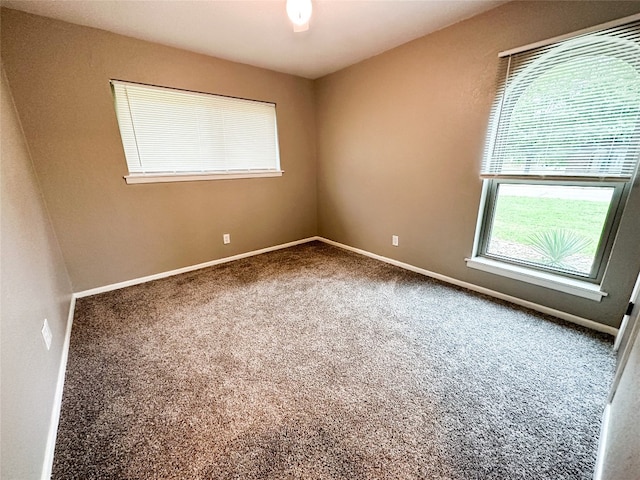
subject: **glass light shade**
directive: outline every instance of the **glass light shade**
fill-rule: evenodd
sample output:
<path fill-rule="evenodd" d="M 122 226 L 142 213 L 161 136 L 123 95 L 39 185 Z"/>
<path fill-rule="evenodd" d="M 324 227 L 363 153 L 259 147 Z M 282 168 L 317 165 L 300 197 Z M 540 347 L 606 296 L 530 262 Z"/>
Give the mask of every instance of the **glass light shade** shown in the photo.
<path fill-rule="evenodd" d="M 303 31 L 308 29 L 308 25 L 312 12 L 312 4 L 311 0 L 287 0 L 286 7 L 287 14 L 294 25 L 294 31 Z"/>

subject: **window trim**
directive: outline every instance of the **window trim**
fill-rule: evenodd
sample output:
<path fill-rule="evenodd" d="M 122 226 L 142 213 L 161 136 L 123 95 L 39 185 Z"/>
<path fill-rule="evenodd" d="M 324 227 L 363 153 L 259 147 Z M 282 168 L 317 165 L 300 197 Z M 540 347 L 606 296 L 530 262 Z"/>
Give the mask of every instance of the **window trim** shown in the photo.
<path fill-rule="evenodd" d="M 283 175 L 284 170 L 270 171 L 246 171 L 235 173 L 213 173 L 209 172 L 197 173 L 174 173 L 170 172 L 166 173 L 142 174 L 130 174 L 123 177 L 127 184 L 138 184 L 157 183 L 180 182 L 201 181 L 210 180 L 225 180 L 238 179 L 261 178 L 278 177 Z"/>
<path fill-rule="evenodd" d="M 531 268 L 514 265 L 484 257 L 478 256 L 465 259 L 467 267 L 501 276 L 525 282 L 565 293 L 599 302 L 602 298 L 609 294 L 601 290 L 601 285 L 562 276 L 546 272 L 535 270 Z"/>

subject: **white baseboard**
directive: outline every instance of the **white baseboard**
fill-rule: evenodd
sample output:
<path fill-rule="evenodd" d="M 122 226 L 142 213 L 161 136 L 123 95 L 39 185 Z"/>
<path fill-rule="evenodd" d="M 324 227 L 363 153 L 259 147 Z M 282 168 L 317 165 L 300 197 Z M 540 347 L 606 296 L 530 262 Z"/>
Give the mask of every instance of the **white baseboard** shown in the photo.
<path fill-rule="evenodd" d="M 64 385 L 69 349 L 71 332 L 74 314 L 75 310 L 76 296 L 72 295 L 70 303 L 68 316 L 58 372 L 57 382 L 51 414 L 50 423 L 42 471 L 41 480 L 49 480 L 51 476 L 52 472 L 56 439 L 60 416 Z"/>
<path fill-rule="evenodd" d="M 616 328 L 606 325 L 565 312 L 551 308 L 513 296 L 508 295 L 483 287 L 430 271 L 396 260 L 353 247 L 331 240 L 321 237 L 317 237 L 317 239 L 328 244 L 373 258 L 438 280 L 461 287 L 515 304 L 546 314 L 601 332 L 609 334 L 615 337 L 619 331 Z"/>
<path fill-rule="evenodd" d="M 601 480 L 602 476 L 607 446 L 607 440 L 609 424 L 611 404 L 609 403 L 605 408 L 602 420 L 597 454 L 596 465 L 593 480 Z"/>
<path fill-rule="evenodd" d="M 184 273 L 216 265 L 273 251 L 321 239 L 315 236 L 274 246 L 235 255 L 181 268 L 163 272 L 143 277 L 136 278 L 129 280 L 82 291 L 74 293 L 76 298 L 81 298 L 115 290 Z"/>
<path fill-rule="evenodd" d="M 451 284 L 503 300 L 589 328 L 598 331 L 609 334 L 615 337 L 618 332 L 616 328 L 565 312 L 473 284 L 466 282 L 386 257 L 318 236 L 314 236 L 299 240 L 261 249 L 243 253 L 177 269 L 95 288 L 74 293 L 75 298 L 80 298 L 123 288 L 200 269 L 289 247 L 317 240 L 347 250 L 360 254 Z"/>

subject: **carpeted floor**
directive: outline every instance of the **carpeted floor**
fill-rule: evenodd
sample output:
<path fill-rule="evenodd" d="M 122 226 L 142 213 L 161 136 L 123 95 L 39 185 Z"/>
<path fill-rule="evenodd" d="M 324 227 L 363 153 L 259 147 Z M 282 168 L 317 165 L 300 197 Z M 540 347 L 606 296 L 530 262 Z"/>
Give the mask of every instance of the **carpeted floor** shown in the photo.
<path fill-rule="evenodd" d="M 464 479 L 591 479 L 594 466 L 600 420 L 614 367 L 610 338 L 357 255 L 316 242 L 79 300 L 76 308 L 54 464 L 55 479 Z"/>

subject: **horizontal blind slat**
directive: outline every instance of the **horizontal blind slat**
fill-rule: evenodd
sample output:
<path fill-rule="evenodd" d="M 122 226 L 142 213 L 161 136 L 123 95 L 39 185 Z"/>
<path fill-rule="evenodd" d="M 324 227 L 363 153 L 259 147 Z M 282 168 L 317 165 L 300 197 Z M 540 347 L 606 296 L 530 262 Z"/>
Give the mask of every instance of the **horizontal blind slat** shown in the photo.
<path fill-rule="evenodd" d="M 502 75 L 499 81 L 497 98 L 492 108 L 490 124 L 481 171 L 482 176 L 519 175 L 588 176 L 629 178 L 633 173 L 638 161 L 640 138 L 640 21 L 624 26 L 587 34 L 536 49 L 514 54 L 501 60 Z"/>

